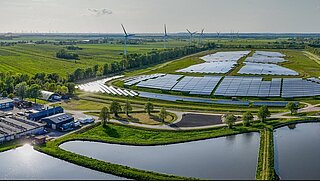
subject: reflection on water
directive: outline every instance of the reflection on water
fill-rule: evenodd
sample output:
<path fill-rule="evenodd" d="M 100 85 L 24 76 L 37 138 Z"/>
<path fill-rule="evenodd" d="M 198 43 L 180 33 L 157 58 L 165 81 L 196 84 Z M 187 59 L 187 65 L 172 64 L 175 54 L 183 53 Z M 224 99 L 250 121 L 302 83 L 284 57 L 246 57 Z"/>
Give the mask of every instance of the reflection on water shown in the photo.
<path fill-rule="evenodd" d="M 259 133 L 248 133 L 246 134 L 236 135 L 214 139 L 162 146 L 132 146 L 111 144 L 90 142 L 84 142 L 78 141 L 68 142 L 61 145 L 63 149 L 94 158 L 145 170 L 149 170 L 164 173 L 191 177 L 215 179 L 255 179 L 256 167 L 259 143 Z"/>
<path fill-rule="evenodd" d="M 291 129 L 295 129 L 296 128 L 296 124 L 292 124 L 287 126 L 289 127 L 287 128 Z"/>
<path fill-rule="evenodd" d="M 119 179 L 119 177 L 103 173 L 77 166 L 61 160 L 57 159 L 36 151 L 29 145 L 25 145 L 16 149 L 7 151 L 0 154 L 0 180 L 9 179 L 24 179 L 22 180 L 31 179 L 89 179 Z"/>
<path fill-rule="evenodd" d="M 295 130 L 288 127 L 283 127 L 276 130 L 274 134 L 275 150 L 275 167 L 278 175 L 283 179 L 320 179 L 320 123 L 307 123 L 303 124 L 299 124 L 295 126 Z"/>

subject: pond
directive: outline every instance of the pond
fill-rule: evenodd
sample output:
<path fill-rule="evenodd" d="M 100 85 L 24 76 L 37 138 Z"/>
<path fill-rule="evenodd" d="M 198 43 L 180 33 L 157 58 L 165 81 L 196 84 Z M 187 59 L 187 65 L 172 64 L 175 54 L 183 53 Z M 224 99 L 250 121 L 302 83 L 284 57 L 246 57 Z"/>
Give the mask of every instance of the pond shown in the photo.
<path fill-rule="evenodd" d="M 213 179 L 255 179 L 256 168 L 260 136 L 258 132 L 242 134 L 212 139 L 175 144 L 156 146 L 137 146 L 110 144 L 93 142 L 73 141 L 62 144 L 60 147 L 68 151 L 105 161 L 128 166 L 140 169 L 175 175 L 190 177 Z"/>
<path fill-rule="evenodd" d="M 277 174 L 281 177 L 279 178 L 287 180 L 294 179 L 300 179 L 304 180 L 307 179 L 320 180 L 320 123 L 305 123 L 303 124 L 292 125 L 285 127 L 279 128 L 274 132 L 275 152 L 275 167 Z"/>
<path fill-rule="evenodd" d="M 118 177 L 108 174 L 103 173 L 85 168 L 57 159 L 34 150 L 32 146 L 28 145 L 25 145 L 16 149 L 15 149 L 0 153 L 0 180 L 12 180 L 23 179 L 40 180 L 48 179 L 52 180 L 63 179 L 80 179 L 84 180 L 101 179 L 122 179 Z"/>

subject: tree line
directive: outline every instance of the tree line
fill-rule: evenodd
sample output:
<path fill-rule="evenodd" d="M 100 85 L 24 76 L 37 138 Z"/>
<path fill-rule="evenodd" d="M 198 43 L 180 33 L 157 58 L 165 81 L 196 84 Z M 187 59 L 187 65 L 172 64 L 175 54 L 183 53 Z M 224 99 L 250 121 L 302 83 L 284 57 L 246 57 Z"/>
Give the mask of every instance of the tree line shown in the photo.
<path fill-rule="evenodd" d="M 58 93 L 62 95 L 73 95 L 75 90 L 75 83 L 69 82 L 63 77 L 56 73 L 47 74 L 43 73 L 37 73 L 32 76 L 25 74 L 15 74 L 11 72 L 5 73 L 0 73 L 0 93 L 2 97 L 11 97 L 17 96 L 23 99 L 24 98 L 30 96 L 31 98 L 35 98 L 31 95 L 38 95 L 35 93 L 30 93 L 29 89 L 34 90 L 30 92 L 36 92 L 37 89 L 41 90 L 45 90 Z"/>
<path fill-rule="evenodd" d="M 160 51 L 155 50 L 147 53 L 136 53 L 130 54 L 125 57 L 121 61 L 109 63 L 105 64 L 101 66 L 97 65 L 85 69 L 79 68 L 73 72 L 68 74 L 67 80 L 71 82 L 79 81 L 84 79 L 93 78 L 99 75 L 106 75 L 116 73 L 130 69 L 143 67 L 149 65 L 156 64 L 175 59 L 179 58 L 206 50 L 214 49 L 216 46 L 214 42 L 210 42 L 205 44 L 200 45 L 196 45 L 167 49 Z"/>

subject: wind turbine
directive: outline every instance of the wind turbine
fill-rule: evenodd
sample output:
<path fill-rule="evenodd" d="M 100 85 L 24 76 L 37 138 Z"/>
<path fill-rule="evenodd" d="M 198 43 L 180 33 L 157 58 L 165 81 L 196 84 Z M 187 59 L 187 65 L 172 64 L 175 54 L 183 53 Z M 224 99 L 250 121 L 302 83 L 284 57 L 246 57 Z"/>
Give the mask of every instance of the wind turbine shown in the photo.
<path fill-rule="evenodd" d="M 199 38 L 199 43 L 202 43 L 203 39 L 204 29 L 204 27 L 201 31 Z"/>
<path fill-rule="evenodd" d="M 193 32 L 191 32 L 187 29 L 186 29 L 190 35 L 190 44 L 192 44 L 192 41 L 193 35 L 197 33 L 197 31 Z"/>
<path fill-rule="evenodd" d="M 124 56 L 128 55 L 127 54 L 127 48 L 126 50 L 127 46 L 127 43 L 128 37 L 133 36 L 135 35 L 133 34 L 127 34 L 127 33 L 122 23 L 121 25 L 124 32 Z"/>
<path fill-rule="evenodd" d="M 168 36 L 167 33 L 167 28 L 165 23 L 164 26 L 164 38 L 163 36 L 164 42 L 164 49 L 166 49 L 166 44 Z"/>
<path fill-rule="evenodd" d="M 220 38 L 219 40 L 220 37 L 220 33 L 222 32 L 218 31 L 217 30 L 217 34 L 218 42 L 219 42 Z"/>

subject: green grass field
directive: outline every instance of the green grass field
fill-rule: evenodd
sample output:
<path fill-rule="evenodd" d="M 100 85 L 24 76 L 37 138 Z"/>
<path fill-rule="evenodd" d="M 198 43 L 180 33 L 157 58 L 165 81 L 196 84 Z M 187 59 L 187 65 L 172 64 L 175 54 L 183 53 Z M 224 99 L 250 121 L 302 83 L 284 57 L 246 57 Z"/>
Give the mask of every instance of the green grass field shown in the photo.
<path fill-rule="evenodd" d="M 59 45 L 43 44 L 38 45 L 34 44 L 19 44 L 14 46 L 6 46 L 0 47 L 0 72 L 6 72 L 11 71 L 17 73 L 26 73 L 32 75 L 39 72 L 52 73 L 57 73 L 63 76 L 67 75 L 68 72 L 73 72 L 77 68 L 82 68 L 91 67 L 95 65 L 101 65 L 115 61 L 120 61 L 122 58 L 123 48 L 123 44 L 90 44 L 76 45 L 84 49 L 80 50 L 72 51 L 80 55 L 80 60 L 75 61 L 73 60 L 69 60 L 59 59 L 55 57 L 55 53 L 66 46 Z M 146 43 L 139 45 L 128 45 L 127 49 L 128 53 L 145 53 L 157 49 L 163 49 L 163 42 L 156 42 L 154 43 Z M 168 47 L 177 47 L 186 45 L 186 42 L 178 41 L 168 42 Z"/>

